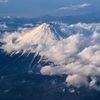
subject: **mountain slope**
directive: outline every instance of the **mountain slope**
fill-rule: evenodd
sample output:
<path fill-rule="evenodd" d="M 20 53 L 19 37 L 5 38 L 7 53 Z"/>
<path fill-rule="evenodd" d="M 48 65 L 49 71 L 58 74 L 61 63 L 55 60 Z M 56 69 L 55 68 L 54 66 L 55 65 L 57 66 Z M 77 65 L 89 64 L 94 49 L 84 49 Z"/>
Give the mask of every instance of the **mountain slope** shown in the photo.
<path fill-rule="evenodd" d="M 50 42 L 54 40 L 60 40 L 66 37 L 64 36 L 67 34 L 63 34 L 60 32 L 57 31 L 59 30 L 55 30 L 57 29 L 53 27 L 53 24 L 47 24 L 45 23 L 35 28 L 29 32 L 18 39 L 19 41 L 23 42 L 27 41 L 28 42 L 32 42 L 36 44 L 38 44 L 40 42 L 48 42 L 49 41 Z"/>

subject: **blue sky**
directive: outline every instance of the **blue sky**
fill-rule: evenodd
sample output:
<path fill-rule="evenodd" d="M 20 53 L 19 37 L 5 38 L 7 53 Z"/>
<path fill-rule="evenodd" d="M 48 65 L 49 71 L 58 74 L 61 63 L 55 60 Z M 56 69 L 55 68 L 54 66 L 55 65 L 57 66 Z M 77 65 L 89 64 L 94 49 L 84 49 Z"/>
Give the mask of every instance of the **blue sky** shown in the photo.
<path fill-rule="evenodd" d="M 31 17 L 35 17 L 45 15 L 62 16 L 64 15 L 79 14 L 89 13 L 96 12 L 100 10 L 100 0 L 0 0 L 0 16 L 20 16 Z"/>

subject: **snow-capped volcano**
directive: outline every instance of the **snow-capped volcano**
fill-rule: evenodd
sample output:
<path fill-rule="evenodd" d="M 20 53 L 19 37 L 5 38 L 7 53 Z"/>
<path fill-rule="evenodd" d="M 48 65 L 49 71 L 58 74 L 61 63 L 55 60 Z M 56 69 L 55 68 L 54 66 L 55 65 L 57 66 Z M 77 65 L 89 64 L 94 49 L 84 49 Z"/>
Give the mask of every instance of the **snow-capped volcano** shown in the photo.
<path fill-rule="evenodd" d="M 32 43 L 37 44 L 41 42 L 46 42 L 44 43 L 49 42 L 50 42 L 54 40 L 60 40 L 64 38 L 65 38 L 66 34 L 63 34 L 57 29 L 58 28 L 53 25 L 55 24 L 49 24 L 45 23 L 33 29 L 24 35 L 20 37 L 19 38 L 18 40 L 22 42 L 26 42 L 27 43 L 31 42 Z"/>
<path fill-rule="evenodd" d="M 35 54 L 29 66 L 31 68 L 34 66 L 31 66 L 33 61 L 38 54 L 40 57 L 39 61 L 41 61 L 42 63 L 43 60 L 53 62 L 53 65 L 44 66 L 46 65 L 41 66 L 40 73 L 44 75 L 60 75 L 64 74 L 67 75 L 66 80 L 67 86 L 71 86 L 72 85 L 78 87 L 84 86 L 95 89 L 100 90 L 100 87 L 96 84 L 99 80 L 98 81 L 98 77 L 100 77 L 100 23 L 96 24 L 98 23 L 89 24 L 81 23 L 69 25 L 60 23 L 61 24 L 56 23 L 52 23 L 48 24 L 45 23 L 43 24 L 25 32 L 26 31 L 22 32 L 6 33 L 1 37 L 0 41 L 4 43 L 0 48 L 10 54 L 14 53 L 15 54 L 21 52 L 23 56 L 23 54 L 28 52 L 29 56 L 31 54 Z M 89 79 L 91 81 L 88 81 L 88 77 Z"/>
<path fill-rule="evenodd" d="M 61 31 L 59 27 L 60 27 L 60 25 L 56 23 L 52 23 L 46 24 L 48 23 L 43 23 L 43 24 L 36 27 L 26 32 L 20 33 L 18 35 L 18 32 L 15 36 L 15 33 L 12 34 L 6 37 L 8 37 L 8 41 L 7 39 L 5 40 L 4 38 L 4 42 L 7 42 L 7 45 L 3 45 L 3 49 L 4 47 L 7 52 L 17 51 L 21 51 L 22 48 L 25 51 L 31 51 L 29 50 L 33 51 L 34 49 L 34 52 L 39 51 L 37 52 L 41 51 L 40 49 L 44 50 L 42 49 L 45 48 L 46 45 L 46 48 L 65 38 L 67 37 L 67 34 L 62 32 Z M 7 50 L 6 48 L 7 46 Z M 9 50 L 8 48 L 9 46 Z"/>

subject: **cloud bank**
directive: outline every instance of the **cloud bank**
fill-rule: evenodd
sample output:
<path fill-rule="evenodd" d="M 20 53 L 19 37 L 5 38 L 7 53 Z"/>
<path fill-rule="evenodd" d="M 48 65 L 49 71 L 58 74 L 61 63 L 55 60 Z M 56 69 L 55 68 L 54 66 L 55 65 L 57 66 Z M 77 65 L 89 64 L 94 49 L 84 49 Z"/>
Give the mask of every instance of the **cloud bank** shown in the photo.
<path fill-rule="evenodd" d="M 65 81 L 68 87 L 70 86 L 74 86 L 78 88 L 84 86 L 89 88 L 92 89 L 100 90 L 100 88 L 97 84 L 99 81 L 100 83 L 100 23 L 92 23 L 90 24 L 80 23 L 68 25 L 61 23 L 57 23 L 55 24 L 44 24 L 37 27 L 31 30 L 18 32 L 10 33 L 5 33 L 0 40 L 0 41 L 4 43 L 1 47 L 4 51 L 11 54 L 11 53 L 15 52 L 15 54 L 21 51 L 25 52 L 36 53 L 36 56 L 38 53 L 41 57 L 40 60 L 45 59 L 45 61 L 50 61 L 55 63 L 47 66 L 41 66 L 41 67 L 40 71 L 42 75 L 66 75 L 66 77 Z"/>
<path fill-rule="evenodd" d="M 67 7 L 62 7 L 58 9 L 60 10 L 77 10 L 78 9 L 87 7 L 91 5 L 92 4 L 85 3 L 83 4 L 78 5 L 74 5 Z"/>

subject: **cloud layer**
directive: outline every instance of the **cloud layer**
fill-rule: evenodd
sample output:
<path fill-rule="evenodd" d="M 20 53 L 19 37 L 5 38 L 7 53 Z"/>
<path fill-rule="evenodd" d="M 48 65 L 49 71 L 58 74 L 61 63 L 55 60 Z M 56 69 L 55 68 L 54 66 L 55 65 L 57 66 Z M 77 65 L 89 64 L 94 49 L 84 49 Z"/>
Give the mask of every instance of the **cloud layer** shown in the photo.
<path fill-rule="evenodd" d="M 91 5 L 92 4 L 85 3 L 83 4 L 78 5 L 74 5 L 67 7 L 62 7 L 58 9 L 60 10 L 77 10 L 78 9 L 87 7 Z"/>
<path fill-rule="evenodd" d="M 95 23 L 89 24 L 81 23 L 68 25 L 60 23 L 54 25 L 44 24 L 38 27 L 31 30 L 26 30 L 19 32 L 10 33 L 5 33 L 0 40 L 0 41 L 4 43 L 1 48 L 2 49 L 8 53 L 16 52 L 15 53 L 15 54 L 23 50 L 24 53 L 28 51 L 28 52 L 33 53 L 39 54 L 41 57 L 40 61 L 44 57 L 46 61 L 50 61 L 54 63 L 52 66 L 52 64 L 47 66 L 41 66 L 41 70 L 40 71 L 42 75 L 61 75 L 65 74 L 66 76 L 65 83 L 66 81 L 67 86 L 73 86 L 78 87 L 85 86 L 91 89 L 93 89 L 100 90 L 100 88 L 97 84 L 100 80 L 99 81 L 100 75 L 100 23 Z M 65 38 L 62 37 L 65 36 Z"/>

